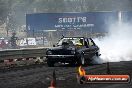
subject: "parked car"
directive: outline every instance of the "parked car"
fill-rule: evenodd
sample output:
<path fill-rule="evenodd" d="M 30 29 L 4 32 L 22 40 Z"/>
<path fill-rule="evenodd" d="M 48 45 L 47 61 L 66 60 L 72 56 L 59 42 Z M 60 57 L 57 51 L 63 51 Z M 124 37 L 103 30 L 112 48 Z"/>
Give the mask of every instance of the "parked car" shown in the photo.
<path fill-rule="evenodd" d="M 96 56 L 96 57 L 100 56 L 99 52 L 99 48 L 94 42 L 92 39 L 93 38 L 77 37 L 65 37 L 61 38 L 57 44 L 58 45 L 54 45 L 54 47 L 48 49 L 46 52 L 47 63 L 49 67 L 55 66 L 54 65 L 55 63 L 60 62 L 65 63 L 69 63 L 73 65 L 75 64 L 82 65 L 87 64 L 91 62 L 93 58 L 91 57 Z"/>

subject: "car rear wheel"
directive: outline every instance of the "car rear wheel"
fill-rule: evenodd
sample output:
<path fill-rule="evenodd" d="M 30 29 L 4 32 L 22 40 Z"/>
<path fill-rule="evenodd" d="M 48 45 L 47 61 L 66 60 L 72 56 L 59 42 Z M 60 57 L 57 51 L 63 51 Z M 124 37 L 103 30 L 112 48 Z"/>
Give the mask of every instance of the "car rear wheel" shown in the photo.
<path fill-rule="evenodd" d="M 78 60 L 78 65 L 84 65 L 85 63 L 85 59 L 83 53 Z"/>
<path fill-rule="evenodd" d="M 85 63 L 84 55 L 81 55 L 81 64 L 84 65 Z"/>
<path fill-rule="evenodd" d="M 54 62 L 49 59 L 47 59 L 47 65 L 50 67 L 54 67 Z"/>

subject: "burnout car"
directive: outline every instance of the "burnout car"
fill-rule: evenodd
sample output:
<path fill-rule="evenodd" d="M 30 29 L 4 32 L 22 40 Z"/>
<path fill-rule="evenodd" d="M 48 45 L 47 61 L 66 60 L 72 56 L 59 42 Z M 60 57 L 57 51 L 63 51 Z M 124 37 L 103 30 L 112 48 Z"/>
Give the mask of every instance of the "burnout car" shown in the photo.
<path fill-rule="evenodd" d="M 91 62 L 94 56 L 98 57 L 99 56 L 100 56 L 99 52 L 99 48 L 94 42 L 92 39 L 93 38 L 77 37 L 65 37 L 61 38 L 57 44 L 57 45 L 52 48 L 47 49 L 46 53 L 47 63 L 49 67 L 53 67 L 55 63 L 59 62 L 66 63 L 70 63 L 72 65 L 79 64 L 77 65 L 82 65 L 87 64 Z"/>

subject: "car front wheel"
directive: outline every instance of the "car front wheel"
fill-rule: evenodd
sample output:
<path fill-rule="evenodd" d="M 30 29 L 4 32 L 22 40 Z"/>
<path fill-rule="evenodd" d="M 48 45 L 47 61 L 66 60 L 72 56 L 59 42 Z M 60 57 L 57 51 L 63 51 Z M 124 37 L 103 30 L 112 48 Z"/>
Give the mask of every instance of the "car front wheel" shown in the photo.
<path fill-rule="evenodd" d="M 48 58 L 47 61 L 47 65 L 50 67 L 54 67 L 54 62 L 52 61 Z"/>

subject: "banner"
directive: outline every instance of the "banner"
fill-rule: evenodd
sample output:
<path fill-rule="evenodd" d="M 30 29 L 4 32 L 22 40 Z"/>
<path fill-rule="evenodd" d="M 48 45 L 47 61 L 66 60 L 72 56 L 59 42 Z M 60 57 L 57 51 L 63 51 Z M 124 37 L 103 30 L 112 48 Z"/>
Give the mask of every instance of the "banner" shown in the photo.
<path fill-rule="evenodd" d="M 97 32 L 104 31 L 109 23 L 109 21 L 113 20 L 116 21 L 118 20 L 118 13 L 116 12 L 88 12 L 84 13 L 43 13 L 27 14 L 26 17 L 26 27 L 29 32 L 37 31 L 48 30 L 79 30 L 77 29 L 84 30 L 91 30 L 92 27 L 92 30 L 96 32 L 97 30 Z"/>

